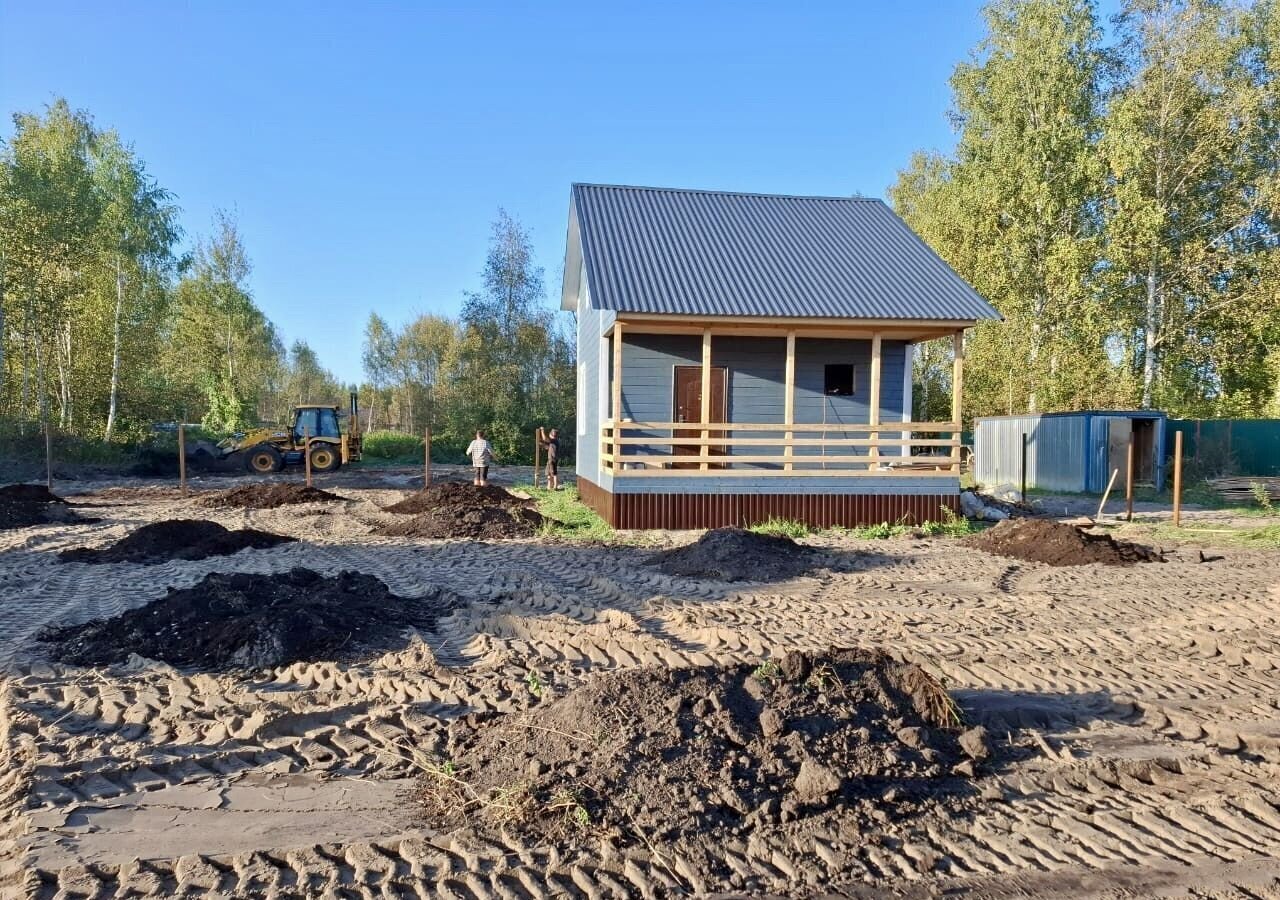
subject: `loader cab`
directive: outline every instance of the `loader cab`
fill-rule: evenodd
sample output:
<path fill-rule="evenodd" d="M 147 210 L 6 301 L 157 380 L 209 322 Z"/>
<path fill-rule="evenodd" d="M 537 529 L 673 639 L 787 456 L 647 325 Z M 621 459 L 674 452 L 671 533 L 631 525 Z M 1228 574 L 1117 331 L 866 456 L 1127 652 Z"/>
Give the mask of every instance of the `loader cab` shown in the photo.
<path fill-rule="evenodd" d="M 338 441 L 341 437 L 336 407 L 303 406 L 297 408 L 292 433 L 294 443 L 300 445 L 304 440 L 304 435 L 309 435 L 313 438 L 330 438 Z"/>

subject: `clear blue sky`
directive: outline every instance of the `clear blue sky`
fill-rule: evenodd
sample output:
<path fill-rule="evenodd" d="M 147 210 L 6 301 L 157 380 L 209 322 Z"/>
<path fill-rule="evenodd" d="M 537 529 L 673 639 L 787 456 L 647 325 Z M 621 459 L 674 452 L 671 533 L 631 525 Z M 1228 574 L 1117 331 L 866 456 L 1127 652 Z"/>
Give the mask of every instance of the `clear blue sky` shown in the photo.
<path fill-rule="evenodd" d="M 547 277 L 548 303 L 558 303 L 570 183 L 580 181 L 812 194 L 882 194 L 915 149 L 951 147 L 948 75 L 981 36 L 980 5 L 972 0 L 928 0 L 924 3 L 820 2 L 468 3 L 68 3 L 0 0 L 0 136 L 11 134 L 10 112 L 38 109 L 60 94 L 133 143 L 159 182 L 177 195 L 188 237 L 208 231 L 215 208 L 234 211 L 254 263 L 251 290 L 287 340 L 304 337 L 333 371 L 345 380 L 359 379 L 361 330 L 371 309 L 398 323 L 419 312 L 456 313 L 464 290 L 478 286 L 491 221 L 502 206 L 529 227 Z"/>

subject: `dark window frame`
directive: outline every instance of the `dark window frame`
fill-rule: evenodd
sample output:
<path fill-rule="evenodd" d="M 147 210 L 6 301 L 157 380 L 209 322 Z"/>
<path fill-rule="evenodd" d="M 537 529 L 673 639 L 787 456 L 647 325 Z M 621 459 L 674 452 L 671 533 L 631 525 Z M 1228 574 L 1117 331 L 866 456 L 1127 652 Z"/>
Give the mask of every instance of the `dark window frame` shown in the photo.
<path fill-rule="evenodd" d="M 824 396 L 853 396 L 856 391 L 856 369 L 853 364 L 839 363 L 829 363 L 824 365 Z"/>

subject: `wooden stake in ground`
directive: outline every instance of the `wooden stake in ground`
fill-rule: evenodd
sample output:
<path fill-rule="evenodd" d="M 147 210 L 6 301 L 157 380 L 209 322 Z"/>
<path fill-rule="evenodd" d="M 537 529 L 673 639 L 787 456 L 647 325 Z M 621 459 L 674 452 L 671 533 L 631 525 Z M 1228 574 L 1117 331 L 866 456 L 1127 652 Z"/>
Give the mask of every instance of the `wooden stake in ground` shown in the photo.
<path fill-rule="evenodd" d="M 186 458 L 185 455 L 185 426 L 182 424 L 178 424 L 178 445 L 180 489 L 183 496 L 187 496 Z"/>
<path fill-rule="evenodd" d="M 310 453 L 310 441 L 309 428 L 304 428 L 304 460 L 306 485 L 308 488 L 312 486 L 312 477 Z"/>
<path fill-rule="evenodd" d="M 1095 521 L 1100 520 L 1106 503 L 1119 473 L 1119 469 L 1115 468 L 1112 473 L 1098 509 L 1096 516 L 1094 517 Z"/>
<path fill-rule="evenodd" d="M 1133 516 L 1133 508 L 1135 465 L 1135 449 L 1131 432 L 1127 448 L 1126 493 L 1126 521 L 1132 522 Z"/>
<path fill-rule="evenodd" d="M 542 435 L 543 429 L 540 427 L 535 430 L 534 440 L 535 446 L 533 474 L 533 485 L 536 489 L 538 485 L 538 476 L 540 465 L 540 455 Z"/>
<path fill-rule="evenodd" d="M 44 426 L 46 442 L 46 477 L 48 490 L 52 493 L 53 487 L 52 464 L 52 445 L 51 426 L 47 421 Z"/>
<path fill-rule="evenodd" d="M 431 485 L 431 430 L 428 426 L 424 432 L 424 490 Z"/>
<path fill-rule="evenodd" d="M 1175 434 L 1175 446 L 1173 463 L 1174 467 L 1173 482 L 1173 527 L 1180 527 L 1182 480 L 1183 432 L 1179 429 Z"/>
<path fill-rule="evenodd" d="M 1023 503 L 1027 502 L 1026 496 L 1027 488 L 1027 462 L 1028 440 L 1028 434 L 1024 432 L 1021 436 L 1022 440 L 1021 445 L 1021 481 L 1020 485 L 1021 491 L 1021 496 L 1020 498 Z"/>

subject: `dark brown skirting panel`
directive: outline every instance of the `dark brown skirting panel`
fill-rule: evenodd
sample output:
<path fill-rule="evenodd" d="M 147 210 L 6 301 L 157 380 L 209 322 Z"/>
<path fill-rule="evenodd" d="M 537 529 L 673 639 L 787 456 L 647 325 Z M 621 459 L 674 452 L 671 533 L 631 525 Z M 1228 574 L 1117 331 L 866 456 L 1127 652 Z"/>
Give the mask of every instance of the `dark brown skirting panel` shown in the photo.
<path fill-rule="evenodd" d="M 614 495 L 608 491 L 581 477 L 577 477 L 576 483 L 580 499 L 610 525 L 616 528 L 615 519 Z"/>
<path fill-rule="evenodd" d="M 818 494 L 792 495 L 762 494 L 614 494 L 580 478 L 577 483 L 582 500 L 616 529 L 692 529 L 755 525 L 772 518 L 796 520 L 814 527 L 860 527 L 883 522 L 913 524 L 942 518 L 944 508 L 959 513 L 959 498 L 957 494 L 893 495 Z"/>

